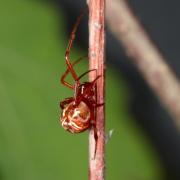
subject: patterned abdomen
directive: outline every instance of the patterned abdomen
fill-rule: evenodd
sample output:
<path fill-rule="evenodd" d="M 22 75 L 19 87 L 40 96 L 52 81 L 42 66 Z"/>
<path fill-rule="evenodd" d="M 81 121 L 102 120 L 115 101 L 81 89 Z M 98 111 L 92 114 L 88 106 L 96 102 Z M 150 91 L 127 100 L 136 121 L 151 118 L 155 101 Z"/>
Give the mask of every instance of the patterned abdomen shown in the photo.
<path fill-rule="evenodd" d="M 72 133 L 79 133 L 84 131 L 90 127 L 90 110 L 88 106 L 82 100 L 78 106 L 73 106 L 73 102 L 67 105 L 67 107 L 63 109 L 63 110 L 60 121 L 64 129 Z"/>

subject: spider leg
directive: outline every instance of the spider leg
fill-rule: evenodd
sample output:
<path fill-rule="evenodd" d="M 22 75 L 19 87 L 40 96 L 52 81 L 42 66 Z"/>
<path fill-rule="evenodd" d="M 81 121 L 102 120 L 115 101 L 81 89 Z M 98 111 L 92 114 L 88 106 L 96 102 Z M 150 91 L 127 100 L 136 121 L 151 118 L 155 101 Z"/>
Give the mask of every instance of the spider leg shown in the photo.
<path fill-rule="evenodd" d="M 92 81 L 90 86 L 87 88 L 86 93 L 88 94 L 91 90 L 93 86 L 95 86 L 96 81 L 101 77 L 100 75 L 98 76 Z M 97 94 L 97 92 L 94 93 Z M 96 89 L 96 91 L 97 91 L 97 90 Z"/>
<path fill-rule="evenodd" d="M 89 70 L 80 75 L 77 80 L 79 80 L 84 76 L 89 73 L 93 71 L 96 71 L 96 69 L 91 69 L 93 70 Z"/>
<path fill-rule="evenodd" d="M 65 79 L 70 71 L 69 72 L 69 67 L 62 76 L 61 79 L 61 83 L 67 87 L 68 87 L 72 89 L 74 89 L 74 85 L 72 85 L 66 81 L 65 80 Z M 74 62 L 73 61 L 72 66 L 76 65 L 78 63 L 86 57 L 88 56 L 86 55 L 87 56 L 83 56 L 78 59 Z"/>
<path fill-rule="evenodd" d="M 60 105 L 61 109 L 64 109 L 65 105 L 68 104 L 74 100 L 74 98 L 72 97 L 68 98 L 64 99 L 66 100 L 60 102 Z"/>
<path fill-rule="evenodd" d="M 95 112 L 91 114 L 91 123 L 94 133 L 95 146 L 94 155 L 94 160 L 95 158 L 97 149 L 97 145 L 98 137 L 96 123 L 96 110 L 95 107 L 93 112 Z"/>
<path fill-rule="evenodd" d="M 97 113 L 96 112 L 98 107 L 102 106 L 103 105 L 105 104 L 103 103 L 97 104 L 97 88 L 95 87 L 95 98 L 92 102 L 92 104 L 91 104 L 94 109 L 94 115 L 91 117 L 93 117 L 92 120 L 92 125 L 94 132 L 95 147 L 94 158 L 95 159 L 97 148 L 98 137 L 98 133 L 96 123 L 97 123 L 96 120 Z M 91 83 L 91 85 L 88 89 L 87 94 L 89 90 L 90 93 L 90 89 L 94 86 L 95 86 L 95 85 L 96 81 L 101 77 L 100 75 L 96 77 Z"/>
<path fill-rule="evenodd" d="M 71 62 L 70 61 L 70 57 L 69 59 L 70 54 L 70 50 L 73 44 L 73 40 L 74 41 L 77 29 L 83 16 L 83 13 L 81 13 L 77 20 L 71 33 L 70 38 L 65 54 L 65 59 L 69 72 L 71 73 L 74 80 L 78 82 L 76 83 L 80 84 L 79 80 L 77 80 L 78 78 L 78 77 L 75 71 Z"/>
<path fill-rule="evenodd" d="M 97 103 L 97 86 L 96 88 L 95 84 L 97 81 L 101 76 L 100 75 L 98 76 L 92 81 L 92 84 L 91 89 L 94 85 L 95 87 L 95 98 L 93 104 L 92 102 L 92 106 L 94 106 L 94 118 L 93 127 L 94 133 L 95 147 L 94 158 L 95 160 L 97 149 L 98 136 L 97 123 L 96 125 L 97 121 L 96 123 L 97 115 L 97 107 L 104 105 L 104 103 L 98 104 Z"/>
<path fill-rule="evenodd" d="M 98 107 L 102 106 L 106 103 L 102 103 L 98 104 L 96 102 L 92 104 L 93 106 L 97 108 Z"/>

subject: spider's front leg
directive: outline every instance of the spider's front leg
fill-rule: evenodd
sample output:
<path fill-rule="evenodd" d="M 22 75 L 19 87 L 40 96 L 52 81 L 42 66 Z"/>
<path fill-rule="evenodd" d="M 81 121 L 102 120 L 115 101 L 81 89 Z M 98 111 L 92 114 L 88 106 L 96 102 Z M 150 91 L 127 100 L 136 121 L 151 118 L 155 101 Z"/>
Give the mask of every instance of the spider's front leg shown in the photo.
<path fill-rule="evenodd" d="M 78 17 L 76 22 L 71 33 L 69 41 L 65 54 L 65 58 L 66 64 L 68 68 L 68 70 L 71 74 L 74 80 L 77 81 L 78 85 L 79 84 L 81 83 L 78 81 L 78 77 L 73 67 L 73 65 L 70 61 L 70 51 L 72 47 L 76 34 L 77 29 L 83 16 L 83 13 L 81 13 L 79 17 Z"/>
<path fill-rule="evenodd" d="M 72 85 L 65 80 L 65 79 L 69 73 L 70 71 L 68 67 L 67 69 L 63 75 L 62 75 L 61 79 L 61 83 L 67 87 L 71 89 L 74 89 L 74 85 Z M 75 65 L 77 64 L 86 57 L 88 56 L 86 55 L 84 56 L 83 56 L 79 58 L 75 61 L 72 63 L 73 68 L 74 66 Z"/>

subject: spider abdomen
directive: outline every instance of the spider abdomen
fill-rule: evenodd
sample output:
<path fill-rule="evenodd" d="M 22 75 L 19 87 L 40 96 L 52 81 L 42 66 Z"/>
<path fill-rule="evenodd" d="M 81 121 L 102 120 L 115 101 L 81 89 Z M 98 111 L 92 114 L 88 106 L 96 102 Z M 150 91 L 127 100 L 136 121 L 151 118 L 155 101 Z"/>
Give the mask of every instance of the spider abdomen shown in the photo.
<path fill-rule="evenodd" d="M 79 133 L 84 131 L 90 127 L 90 120 L 91 116 L 90 114 L 90 110 L 86 103 L 82 101 L 76 106 L 75 107 L 74 102 L 72 102 L 66 106 L 63 110 L 60 121 L 64 129 L 72 133 Z"/>

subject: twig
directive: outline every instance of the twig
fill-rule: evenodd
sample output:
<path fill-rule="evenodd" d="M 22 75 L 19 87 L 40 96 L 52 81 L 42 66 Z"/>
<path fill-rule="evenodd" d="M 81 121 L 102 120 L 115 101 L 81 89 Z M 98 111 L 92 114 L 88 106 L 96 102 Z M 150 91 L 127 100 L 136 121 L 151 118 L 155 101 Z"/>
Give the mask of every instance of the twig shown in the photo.
<path fill-rule="evenodd" d="M 180 83 L 176 78 L 174 74 L 167 64 L 164 58 L 150 39 L 142 26 L 128 5 L 126 0 L 107 0 L 107 8 L 106 10 L 108 23 L 111 30 L 121 42 L 124 47 L 126 52 L 128 56 L 130 56 L 143 75 L 147 82 L 158 96 L 162 104 L 164 104 L 169 112 L 172 116 L 175 121 L 176 125 L 180 128 Z"/>
<path fill-rule="evenodd" d="M 104 97 L 105 93 L 104 88 L 104 78 L 105 66 L 104 51 L 105 41 L 104 20 L 105 0 L 90 0 L 88 1 L 89 9 L 89 68 L 92 69 L 97 69 L 97 72 L 91 73 L 90 74 L 90 81 L 94 80 L 98 75 L 102 76 L 98 79 L 97 84 L 97 103 L 100 104 L 104 103 L 105 101 Z M 105 131 L 104 133 L 105 127 L 104 128 L 105 122 L 105 120 L 104 105 L 97 108 L 96 119 L 96 125 L 98 138 L 96 143 L 95 141 L 94 134 L 94 130 L 92 129 L 90 130 L 89 141 L 89 180 L 104 180 L 104 176 L 105 162 L 104 158 L 105 148 Z M 94 157 L 94 155 L 95 151 L 96 153 Z"/>

